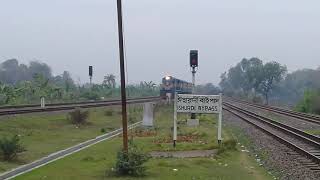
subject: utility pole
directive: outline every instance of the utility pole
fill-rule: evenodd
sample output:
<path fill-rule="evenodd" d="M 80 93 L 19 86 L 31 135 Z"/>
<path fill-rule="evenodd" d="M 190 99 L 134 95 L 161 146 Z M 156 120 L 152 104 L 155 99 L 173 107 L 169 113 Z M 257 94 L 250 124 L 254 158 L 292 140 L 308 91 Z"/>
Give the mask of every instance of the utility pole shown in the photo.
<path fill-rule="evenodd" d="M 123 32 L 122 11 L 122 2 L 121 0 L 117 0 L 117 5 L 118 23 L 118 27 L 119 45 L 119 49 L 120 65 L 120 69 L 121 87 L 121 91 L 122 111 L 122 118 L 123 138 L 123 147 L 124 151 L 128 152 L 128 139 L 127 120 L 127 109 L 126 104 L 127 106 L 126 100 L 126 96 L 125 77 L 125 72 L 124 55 L 124 51 Z"/>

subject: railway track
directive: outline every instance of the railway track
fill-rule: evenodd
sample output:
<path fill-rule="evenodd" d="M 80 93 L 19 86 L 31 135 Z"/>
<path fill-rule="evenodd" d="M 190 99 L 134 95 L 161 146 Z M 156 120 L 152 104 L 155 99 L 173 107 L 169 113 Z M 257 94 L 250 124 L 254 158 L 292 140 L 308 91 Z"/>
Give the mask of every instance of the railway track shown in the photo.
<path fill-rule="evenodd" d="M 109 100 L 107 101 L 97 101 L 93 102 L 87 101 L 88 102 L 68 103 L 48 104 L 43 108 L 40 107 L 40 105 L 35 105 L 15 106 L 5 106 L 5 108 L 0 109 L 0 116 L 10 115 L 17 114 L 36 113 L 37 112 L 50 112 L 59 111 L 72 110 L 76 108 L 88 108 L 99 107 L 117 105 L 121 105 L 121 100 Z M 154 97 L 150 97 L 138 98 L 128 99 L 127 102 L 129 104 L 135 104 L 149 102 L 157 101 L 162 99 L 162 97 L 158 96 Z"/>
<path fill-rule="evenodd" d="M 320 124 L 320 116 L 315 115 L 311 114 L 304 113 L 290 110 L 272 106 L 261 105 L 259 104 L 250 103 L 245 101 L 228 98 L 226 98 L 227 102 L 232 102 L 241 104 L 253 107 L 259 109 L 265 110 L 280 114 L 285 115 L 291 117 L 298 118 L 298 119 L 310 122 L 317 124 Z"/>
<path fill-rule="evenodd" d="M 2 174 L 0 174 L 0 180 L 9 179 L 11 179 L 15 177 L 28 172 L 35 169 L 50 163 L 67 156 L 72 154 L 89 147 L 102 141 L 107 140 L 113 137 L 120 135 L 122 132 L 122 128 L 116 130 L 103 135 L 99 136 L 95 138 L 84 142 L 66 149 L 53 153 L 45 157 L 33 162 L 19 167 L 9 171 Z M 142 121 L 129 125 L 128 129 L 131 129 L 136 127 L 140 125 Z"/>
<path fill-rule="evenodd" d="M 231 104 L 232 103 L 225 102 L 223 105 L 223 109 L 254 126 L 266 133 L 272 136 L 280 142 L 284 144 L 295 151 L 295 153 L 290 154 L 301 162 L 301 164 L 307 167 L 313 171 L 320 172 L 320 137 L 315 136 L 285 124 L 278 122 L 266 117 L 259 115 L 255 113 Z"/>

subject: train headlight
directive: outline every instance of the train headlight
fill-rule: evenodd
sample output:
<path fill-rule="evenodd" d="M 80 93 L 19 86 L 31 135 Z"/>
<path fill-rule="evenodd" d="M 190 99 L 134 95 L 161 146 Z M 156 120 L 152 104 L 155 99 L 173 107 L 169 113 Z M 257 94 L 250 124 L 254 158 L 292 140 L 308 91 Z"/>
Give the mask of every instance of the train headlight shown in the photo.
<path fill-rule="evenodd" d="M 166 80 L 170 80 L 170 76 L 166 76 L 165 78 Z"/>

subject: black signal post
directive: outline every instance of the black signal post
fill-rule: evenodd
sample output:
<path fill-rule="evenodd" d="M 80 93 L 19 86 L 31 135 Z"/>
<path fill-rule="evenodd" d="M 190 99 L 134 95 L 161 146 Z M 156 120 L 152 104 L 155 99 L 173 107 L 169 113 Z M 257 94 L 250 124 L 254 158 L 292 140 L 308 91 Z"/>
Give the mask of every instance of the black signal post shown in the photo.
<path fill-rule="evenodd" d="M 89 71 L 90 85 L 92 84 L 93 69 L 93 66 L 89 66 Z"/>
<path fill-rule="evenodd" d="M 193 84 L 192 90 L 192 94 L 196 93 L 195 92 L 195 74 L 197 70 L 198 66 L 198 50 L 190 50 L 190 64 L 192 75 L 192 86 Z M 195 113 L 192 113 L 191 115 L 191 119 L 195 119 L 196 117 Z"/>
<path fill-rule="evenodd" d="M 122 11 L 122 2 L 121 0 L 117 0 L 117 7 L 118 23 L 118 27 L 119 45 L 119 49 L 120 65 L 120 69 L 121 87 L 121 91 L 122 111 L 122 118 L 123 138 L 123 147 L 124 151 L 128 152 L 128 140 L 127 121 L 127 116 L 126 101 L 125 72 L 124 55 L 124 51 L 123 32 Z"/>

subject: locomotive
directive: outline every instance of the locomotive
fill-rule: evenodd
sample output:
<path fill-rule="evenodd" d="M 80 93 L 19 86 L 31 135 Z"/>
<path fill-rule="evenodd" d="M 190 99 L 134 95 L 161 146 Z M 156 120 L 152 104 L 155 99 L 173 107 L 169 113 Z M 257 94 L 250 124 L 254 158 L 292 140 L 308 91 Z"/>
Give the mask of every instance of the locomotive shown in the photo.
<path fill-rule="evenodd" d="M 162 83 L 160 87 L 160 96 L 167 97 L 170 99 L 174 98 L 174 95 L 176 91 L 179 94 L 191 94 L 192 92 L 192 90 L 193 84 L 171 76 L 166 76 L 162 78 Z"/>

